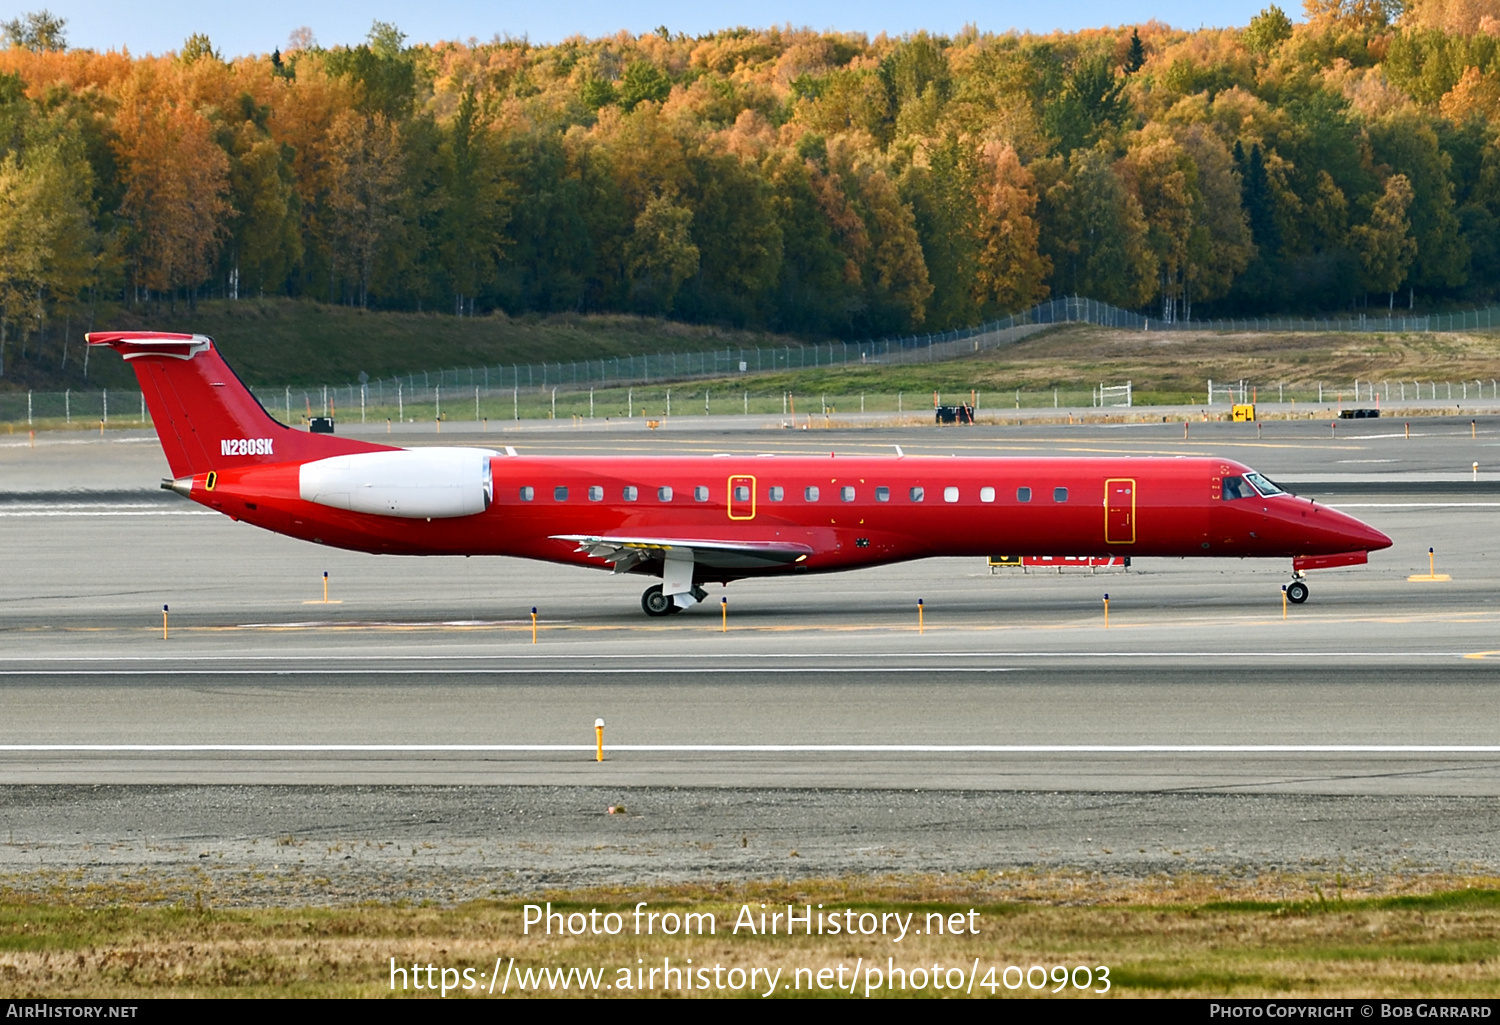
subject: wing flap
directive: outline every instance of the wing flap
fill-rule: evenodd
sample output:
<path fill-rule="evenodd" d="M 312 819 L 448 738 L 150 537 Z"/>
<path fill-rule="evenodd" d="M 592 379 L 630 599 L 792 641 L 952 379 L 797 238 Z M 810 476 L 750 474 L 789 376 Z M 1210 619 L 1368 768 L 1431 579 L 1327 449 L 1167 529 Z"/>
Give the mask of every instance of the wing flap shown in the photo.
<path fill-rule="evenodd" d="M 587 535 L 553 535 L 551 539 L 575 543 L 577 551 L 612 564 L 616 573 L 627 572 L 646 561 L 664 561 L 669 551 L 685 549 L 691 551 L 694 564 L 715 569 L 756 569 L 797 563 L 813 553 L 813 548 L 803 544 L 775 541 L 752 541 L 684 538 L 610 537 Z"/>

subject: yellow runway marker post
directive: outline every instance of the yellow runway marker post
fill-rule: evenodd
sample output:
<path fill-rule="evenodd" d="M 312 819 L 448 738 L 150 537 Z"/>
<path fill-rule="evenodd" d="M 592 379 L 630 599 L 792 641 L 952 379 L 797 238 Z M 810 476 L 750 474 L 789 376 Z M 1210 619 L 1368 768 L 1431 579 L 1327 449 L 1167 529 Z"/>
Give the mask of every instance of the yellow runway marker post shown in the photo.
<path fill-rule="evenodd" d="M 1407 578 L 1409 582 L 1436 582 L 1452 580 L 1449 574 L 1435 574 L 1435 558 L 1434 549 L 1429 546 L 1429 574 L 1423 575 L 1419 574 L 1411 575 Z"/>
<path fill-rule="evenodd" d="M 1287 610 L 1288 602 L 1286 585 L 1282 585 L 1281 589 L 1282 603 L 1282 612 L 1284 622 L 1287 618 Z"/>
<path fill-rule="evenodd" d="M 924 633 L 924 600 L 919 598 L 918 602 L 919 624 L 919 635 Z"/>
<path fill-rule="evenodd" d="M 532 607 L 530 612 L 531 618 L 531 622 L 532 642 L 534 646 L 537 642 L 537 607 Z"/>
<path fill-rule="evenodd" d="M 168 639 L 168 605 L 164 604 L 162 609 L 163 615 L 163 639 L 164 641 Z"/>
<path fill-rule="evenodd" d="M 722 619 L 721 632 L 727 633 L 727 597 L 723 597 L 721 600 L 721 605 Z"/>
<path fill-rule="evenodd" d="M 1109 597 L 1106 592 L 1103 597 L 1104 626 L 1105 630 L 1109 628 Z"/>
<path fill-rule="evenodd" d="M 604 721 L 602 718 L 597 718 L 595 723 L 596 741 L 596 761 L 601 763 L 604 759 L 603 744 Z"/>
<path fill-rule="evenodd" d="M 328 596 L 329 590 L 329 573 L 325 570 L 322 575 L 323 577 L 323 596 L 321 600 L 306 600 L 302 604 L 342 604 L 341 600 L 330 601 Z"/>

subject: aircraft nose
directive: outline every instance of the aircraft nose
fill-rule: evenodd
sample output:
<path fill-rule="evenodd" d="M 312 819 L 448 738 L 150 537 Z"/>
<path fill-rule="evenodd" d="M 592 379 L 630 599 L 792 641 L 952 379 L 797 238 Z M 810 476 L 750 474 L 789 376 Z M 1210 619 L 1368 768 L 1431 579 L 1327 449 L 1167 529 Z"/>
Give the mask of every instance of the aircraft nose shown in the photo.
<path fill-rule="evenodd" d="M 1377 529 L 1347 514 L 1340 514 L 1343 522 L 1340 523 L 1340 533 L 1350 542 L 1350 550 L 1374 551 L 1391 547 L 1393 543 L 1389 537 Z"/>

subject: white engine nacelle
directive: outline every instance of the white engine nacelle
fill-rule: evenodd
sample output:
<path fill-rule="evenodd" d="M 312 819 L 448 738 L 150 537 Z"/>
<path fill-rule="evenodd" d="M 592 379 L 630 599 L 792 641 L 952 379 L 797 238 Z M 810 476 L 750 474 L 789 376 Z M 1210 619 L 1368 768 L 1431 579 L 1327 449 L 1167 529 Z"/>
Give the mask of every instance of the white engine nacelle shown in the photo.
<path fill-rule="evenodd" d="M 361 453 L 332 457 L 303 464 L 300 468 L 300 497 L 305 501 L 360 513 L 416 519 L 454 518 L 478 514 L 488 508 L 494 495 L 490 460 L 499 453 L 490 450 L 470 448 L 429 448 Z"/>

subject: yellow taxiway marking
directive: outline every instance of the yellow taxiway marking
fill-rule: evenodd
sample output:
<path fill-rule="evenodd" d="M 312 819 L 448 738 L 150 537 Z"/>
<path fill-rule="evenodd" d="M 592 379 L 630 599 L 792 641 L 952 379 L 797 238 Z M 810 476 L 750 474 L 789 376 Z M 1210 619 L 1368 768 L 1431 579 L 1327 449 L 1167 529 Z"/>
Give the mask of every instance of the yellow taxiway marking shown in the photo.
<path fill-rule="evenodd" d="M 1442 582 L 1451 581 L 1451 576 L 1447 574 L 1415 574 L 1407 577 L 1408 582 Z"/>
<path fill-rule="evenodd" d="M 1110 630 L 1197 629 L 1216 626 L 1260 626 L 1284 629 L 1289 625 L 1316 626 L 1359 624 L 1397 625 L 1418 624 L 1485 625 L 1500 622 L 1500 612 L 1444 613 L 1352 616 L 1336 617 L 1300 612 L 1286 622 L 1278 614 L 1152 619 L 1149 609 L 1131 610 L 1142 619 L 1121 620 L 1119 610 L 1111 624 Z M 176 627 L 172 633 L 364 631 L 398 633 L 425 632 L 530 632 L 530 623 L 508 620 L 468 622 L 351 622 L 259 623 Z M 1071 622 L 994 624 L 927 622 L 926 629 L 950 634 L 1040 631 L 1089 631 L 1101 629 L 1095 617 L 1080 613 L 1079 620 Z M 775 633 L 830 633 L 917 632 L 917 625 L 901 623 L 854 624 L 753 624 L 741 620 L 740 632 Z M 538 622 L 542 631 L 591 632 L 668 632 L 690 636 L 697 625 L 714 626 L 706 618 L 703 624 L 652 624 L 642 623 L 584 624 L 568 621 Z M 62 632 L 87 633 L 137 632 L 141 627 L 22 627 L 16 633 Z M 157 628 L 144 628 L 155 634 Z"/>
<path fill-rule="evenodd" d="M 328 604 L 342 604 L 343 600 L 306 600 L 301 603 L 307 605 L 317 604 L 321 605 Z"/>

